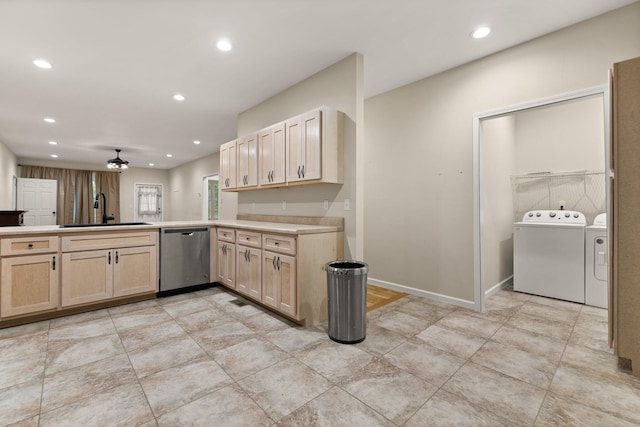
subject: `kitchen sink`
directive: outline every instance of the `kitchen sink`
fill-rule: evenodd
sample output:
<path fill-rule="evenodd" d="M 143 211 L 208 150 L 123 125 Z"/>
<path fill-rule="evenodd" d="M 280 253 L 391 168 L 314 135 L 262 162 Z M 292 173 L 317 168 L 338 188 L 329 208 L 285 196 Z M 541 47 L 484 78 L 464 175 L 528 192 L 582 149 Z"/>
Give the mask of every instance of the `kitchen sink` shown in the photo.
<path fill-rule="evenodd" d="M 123 226 L 146 225 L 151 225 L 150 223 L 142 222 L 126 222 L 122 223 L 110 223 L 104 224 L 100 223 L 92 224 L 65 224 L 58 226 L 61 228 L 76 228 L 93 227 L 116 226 Z"/>

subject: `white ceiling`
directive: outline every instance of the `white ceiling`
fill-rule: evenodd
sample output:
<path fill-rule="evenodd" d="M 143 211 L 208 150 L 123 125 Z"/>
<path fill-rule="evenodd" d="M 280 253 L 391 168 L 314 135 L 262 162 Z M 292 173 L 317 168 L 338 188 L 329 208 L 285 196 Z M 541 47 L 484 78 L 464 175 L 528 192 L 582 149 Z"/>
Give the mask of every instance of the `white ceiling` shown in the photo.
<path fill-rule="evenodd" d="M 114 148 L 122 148 L 121 156 L 135 167 L 145 167 L 153 161 L 157 168 L 168 169 L 217 151 L 220 144 L 236 137 L 236 115 L 356 51 L 364 55 L 365 97 L 370 97 L 623 6 L 636 0 L 231 0 L 0 0 L 0 138 L 17 157 L 51 160 L 50 155 L 56 152 L 58 160 L 102 164 L 115 155 Z M 485 39 L 475 40 L 468 35 L 480 25 L 490 25 L 494 31 Z M 235 47 L 228 53 L 215 49 L 216 39 L 227 37 Z M 38 69 L 31 61 L 42 57 L 53 64 L 52 70 Z M 182 93 L 187 99 L 179 104 L 171 98 L 174 93 Z M 57 124 L 44 124 L 43 117 L 55 117 Z M 51 139 L 58 142 L 57 147 L 47 144 Z"/>

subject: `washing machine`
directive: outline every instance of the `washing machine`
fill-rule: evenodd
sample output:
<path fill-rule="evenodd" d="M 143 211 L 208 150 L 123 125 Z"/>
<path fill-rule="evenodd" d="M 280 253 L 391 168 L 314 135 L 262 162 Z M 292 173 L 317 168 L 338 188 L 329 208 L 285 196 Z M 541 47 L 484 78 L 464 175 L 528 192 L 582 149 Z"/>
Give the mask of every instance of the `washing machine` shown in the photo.
<path fill-rule="evenodd" d="M 586 218 L 581 212 L 560 210 L 538 210 L 525 213 L 522 221 L 514 223 L 514 290 L 521 292 L 580 303 L 585 302 L 585 236 Z"/>
<path fill-rule="evenodd" d="M 586 227 L 585 232 L 585 304 L 603 308 L 608 308 L 608 252 L 606 218 L 606 214 L 604 213 L 597 216 L 594 221 L 593 225 Z"/>

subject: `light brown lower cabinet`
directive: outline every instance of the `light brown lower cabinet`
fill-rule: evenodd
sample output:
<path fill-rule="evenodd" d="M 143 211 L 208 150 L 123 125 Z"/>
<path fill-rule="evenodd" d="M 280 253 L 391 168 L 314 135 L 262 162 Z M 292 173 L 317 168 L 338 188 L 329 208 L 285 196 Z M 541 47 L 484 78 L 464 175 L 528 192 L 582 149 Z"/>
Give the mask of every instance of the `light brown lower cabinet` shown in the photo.
<path fill-rule="evenodd" d="M 66 307 L 100 301 L 112 298 L 156 291 L 157 278 L 157 250 L 155 246 L 140 247 L 63 253 L 62 258 L 63 265 L 62 272 L 61 302 L 62 307 Z"/>
<path fill-rule="evenodd" d="M 114 298 L 154 292 L 158 290 L 158 274 L 157 231 L 131 231 L 133 232 L 82 234 L 63 236 L 61 240 L 62 254 L 61 281 L 61 307 L 67 307 L 108 300 Z"/>
<path fill-rule="evenodd" d="M 39 312 L 58 308 L 58 272 L 59 262 L 57 253 L 52 254 L 32 255 L 3 258 L 0 267 L 1 272 L 0 313 L 2 318 Z"/>
<path fill-rule="evenodd" d="M 262 280 L 262 289 L 263 293 L 261 301 L 265 304 L 274 308 L 293 317 L 297 317 L 297 295 L 296 272 L 296 258 L 291 256 L 276 253 L 267 251 L 263 251 L 262 261 L 263 265 Z"/>

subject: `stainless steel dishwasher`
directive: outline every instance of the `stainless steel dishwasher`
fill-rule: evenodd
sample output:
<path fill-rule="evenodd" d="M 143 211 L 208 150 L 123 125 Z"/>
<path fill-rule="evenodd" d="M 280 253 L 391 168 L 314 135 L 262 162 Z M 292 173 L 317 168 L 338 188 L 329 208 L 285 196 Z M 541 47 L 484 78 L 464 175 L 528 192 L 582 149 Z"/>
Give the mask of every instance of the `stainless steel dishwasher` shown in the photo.
<path fill-rule="evenodd" d="M 197 285 L 209 284 L 211 282 L 210 275 L 210 230 L 208 226 L 197 226 L 199 227 L 165 228 L 160 229 L 160 274 L 159 295 L 175 293 Z"/>

